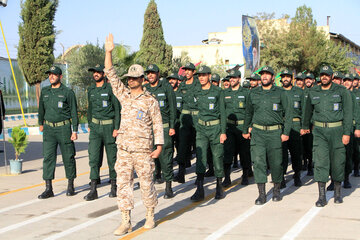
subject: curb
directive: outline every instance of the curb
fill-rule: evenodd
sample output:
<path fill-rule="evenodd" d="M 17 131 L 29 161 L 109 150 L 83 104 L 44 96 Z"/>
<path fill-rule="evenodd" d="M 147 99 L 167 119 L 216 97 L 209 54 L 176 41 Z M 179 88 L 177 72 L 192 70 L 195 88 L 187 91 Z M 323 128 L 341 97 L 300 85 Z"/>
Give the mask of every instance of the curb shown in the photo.
<path fill-rule="evenodd" d="M 42 132 L 39 131 L 39 127 L 24 127 L 20 128 L 23 129 L 25 131 L 26 135 L 42 135 Z M 88 129 L 88 124 L 79 124 L 78 133 L 79 134 L 88 133 L 87 127 Z M 7 139 L 11 137 L 12 128 L 6 128 L 8 129 L 4 129 L 4 131 Z M 3 138 L 3 134 L 0 135 L 0 140 L 4 139 Z"/>

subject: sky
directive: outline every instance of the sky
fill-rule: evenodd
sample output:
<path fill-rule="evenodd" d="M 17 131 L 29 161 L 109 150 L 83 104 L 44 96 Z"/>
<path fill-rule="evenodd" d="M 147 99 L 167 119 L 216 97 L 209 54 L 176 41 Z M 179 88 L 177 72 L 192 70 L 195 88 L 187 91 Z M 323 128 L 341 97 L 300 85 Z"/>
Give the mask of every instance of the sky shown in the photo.
<path fill-rule="evenodd" d="M 330 31 L 342 34 L 360 46 L 360 32 L 359 28 L 360 16 L 360 0 L 345 0 L 341 1 L 327 0 L 254 0 L 250 1 L 240 0 L 184 0 L 180 1 L 168 0 L 156 0 L 164 32 L 164 36 L 167 43 L 173 46 L 200 45 L 202 40 L 207 39 L 208 32 L 225 32 L 227 27 L 241 26 L 241 15 L 253 16 L 260 12 L 275 13 L 276 18 L 280 18 L 284 13 L 294 17 L 297 7 L 305 5 L 312 8 L 314 18 L 320 26 L 326 25 L 327 16 L 331 16 L 330 21 Z M 132 51 L 138 51 L 142 36 L 144 15 L 149 0 L 60 0 L 54 23 L 58 32 L 55 44 L 55 57 L 59 56 L 63 50 L 61 43 L 66 49 L 77 44 L 95 43 L 103 44 L 106 36 L 109 32 L 113 33 L 115 42 L 130 46 Z M 0 7 L 0 17 L 11 58 L 17 58 L 16 46 L 18 42 L 18 25 L 21 21 L 20 14 L 20 0 L 8 0 L 8 7 Z M 7 57 L 4 39 L 0 36 L 0 57 Z"/>

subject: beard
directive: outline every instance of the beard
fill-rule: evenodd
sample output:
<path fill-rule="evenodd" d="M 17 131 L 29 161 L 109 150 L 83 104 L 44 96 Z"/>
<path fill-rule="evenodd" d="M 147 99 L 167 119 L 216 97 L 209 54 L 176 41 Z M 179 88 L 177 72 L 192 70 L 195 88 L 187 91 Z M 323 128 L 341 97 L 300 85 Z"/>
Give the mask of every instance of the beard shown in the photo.
<path fill-rule="evenodd" d="M 272 84 L 272 81 L 269 81 L 265 84 L 262 80 L 261 85 L 266 87 Z"/>
<path fill-rule="evenodd" d="M 104 76 L 101 76 L 100 78 L 96 80 L 97 79 L 93 79 L 96 81 L 94 82 L 100 82 L 104 80 Z"/>
<path fill-rule="evenodd" d="M 54 82 L 50 84 L 53 86 L 55 86 L 60 83 L 60 79 L 59 79 Z"/>

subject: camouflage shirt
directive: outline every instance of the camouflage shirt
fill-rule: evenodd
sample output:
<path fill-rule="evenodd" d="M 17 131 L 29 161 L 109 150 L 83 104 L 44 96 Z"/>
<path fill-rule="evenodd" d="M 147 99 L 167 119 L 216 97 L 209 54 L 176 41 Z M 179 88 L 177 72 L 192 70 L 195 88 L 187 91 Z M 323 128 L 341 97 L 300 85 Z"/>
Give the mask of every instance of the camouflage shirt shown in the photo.
<path fill-rule="evenodd" d="M 150 93 L 146 91 L 136 96 L 132 96 L 129 89 L 124 85 L 116 74 L 115 70 L 112 66 L 110 69 L 104 69 L 112 87 L 114 95 L 117 97 L 122 107 L 121 112 L 121 120 L 119 132 L 116 142 L 119 148 L 131 152 L 138 152 L 151 151 L 153 148 L 153 137 L 155 145 L 164 145 L 164 137 L 162 119 L 158 102 Z"/>

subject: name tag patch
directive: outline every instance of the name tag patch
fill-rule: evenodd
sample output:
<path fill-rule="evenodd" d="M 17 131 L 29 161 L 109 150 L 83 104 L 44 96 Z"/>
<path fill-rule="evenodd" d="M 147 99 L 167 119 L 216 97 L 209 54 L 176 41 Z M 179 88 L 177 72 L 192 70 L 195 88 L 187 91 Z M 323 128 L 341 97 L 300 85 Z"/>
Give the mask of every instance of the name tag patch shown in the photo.
<path fill-rule="evenodd" d="M 225 99 L 231 99 L 231 96 L 226 96 Z"/>
<path fill-rule="evenodd" d="M 208 99 L 215 99 L 215 97 L 208 97 Z"/>
<path fill-rule="evenodd" d="M 142 120 L 142 119 L 144 115 L 144 111 L 143 113 L 140 109 L 137 113 L 136 117 L 137 119 Z"/>
<path fill-rule="evenodd" d="M 294 104 L 294 108 L 298 109 L 300 107 L 300 103 L 297 101 L 295 101 Z"/>
<path fill-rule="evenodd" d="M 273 110 L 276 111 L 278 110 L 278 104 L 274 103 L 273 106 Z"/>
<path fill-rule="evenodd" d="M 102 106 L 105 107 L 109 106 L 108 105 L 107 101 L 105 100 L 102 101 Z"/>
<path fill-rule="evenodd" d="M 165 93 L 159 93 L 158 96 L 165 96 Z"/>
<path fill-rule="evenodd" d="M 238 98 L 245 98 L 245 96 L 238 96 Z"/>
<path fill-rule="evenodd" d="M 108 96 L 108 93 L 102 93 L 101 96 Z"/>
<path fill-rule="evenodd" d="M 63 103 L 64 102 L 60 101 L 58 103 L 58 108 L 63 108 Z"/>

